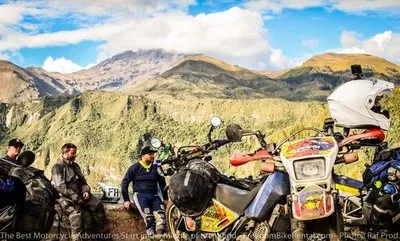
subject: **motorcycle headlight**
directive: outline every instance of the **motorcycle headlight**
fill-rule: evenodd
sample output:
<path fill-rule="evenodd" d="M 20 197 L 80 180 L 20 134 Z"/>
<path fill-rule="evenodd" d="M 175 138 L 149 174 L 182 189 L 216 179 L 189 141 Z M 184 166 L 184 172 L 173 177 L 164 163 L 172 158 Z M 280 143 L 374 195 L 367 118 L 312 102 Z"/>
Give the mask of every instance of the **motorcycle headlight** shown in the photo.
<path fill-rule="evenodd" d="M 325 161 L 322 157 L 318 159 L 304 160 L 295 161 L 294 164 L 294 170 L 296 177 L 296 179 L 301 180 L 319 178 L 323 178 L 325 175 Z"/>

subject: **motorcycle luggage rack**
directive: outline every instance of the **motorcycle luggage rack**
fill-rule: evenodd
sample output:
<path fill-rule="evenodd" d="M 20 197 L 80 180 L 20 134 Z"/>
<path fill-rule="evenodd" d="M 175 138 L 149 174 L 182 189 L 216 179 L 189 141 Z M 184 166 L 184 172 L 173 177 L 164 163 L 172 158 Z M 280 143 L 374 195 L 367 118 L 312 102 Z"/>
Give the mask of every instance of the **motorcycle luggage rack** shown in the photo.
<path fill-rule="evenodd" d="M 344 205 L 342 215 L 343 213 L 344 220 L 347 224 L 352 225 L 365 225 L 366 223 L 366 218 L 365 220 L 363 209 L 364 209 L 365 201 L 361 201 L 363 197 L 355 196 L 349 196 L 344 199 Z"/>

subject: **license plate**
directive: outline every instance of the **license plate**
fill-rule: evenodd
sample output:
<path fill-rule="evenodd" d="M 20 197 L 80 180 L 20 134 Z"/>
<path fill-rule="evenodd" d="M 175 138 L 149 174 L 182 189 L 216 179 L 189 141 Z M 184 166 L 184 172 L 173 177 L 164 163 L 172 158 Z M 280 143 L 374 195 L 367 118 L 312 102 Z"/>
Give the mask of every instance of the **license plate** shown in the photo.
<path fill-rule="evenodd" d="M 109 197 L 114 198 L 120 197 L 120 190 L 115 188 L 109 188 L 108 195 Z"/>

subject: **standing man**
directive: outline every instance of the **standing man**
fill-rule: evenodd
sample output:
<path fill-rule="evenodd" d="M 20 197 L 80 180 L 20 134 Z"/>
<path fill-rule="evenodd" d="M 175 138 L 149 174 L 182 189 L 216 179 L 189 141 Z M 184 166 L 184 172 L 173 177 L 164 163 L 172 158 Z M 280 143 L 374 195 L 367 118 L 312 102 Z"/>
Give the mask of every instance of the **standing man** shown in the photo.
<path fill-rule="evenodd" d="M 99 199 L 91 194 L 90 189 L 83 175 L 79 166 L 75 161 L 77 154 L 77 146 L 71 143 L 67 143 L 62 146 L 62 154 L 52 169 L 52 182 L 56 189 L 61 194 L 60 203 L 63 212 L 69 219 L 71 228 L 72 240 L 81 240 L 82 226 L 82 208 L 85 208 L 92 213 L 93 225 L 90 226 L 97 228 L 96 233 L 106 233 L 106 218 L 103 204 L 101 203 Z"/>
<path fill-rule="evenodd" d="M 154 155 L 157 151 L 151 149 L 150 147 L 146 146 L 140 151 L 141 160 L 131 166 L 127 171 L 121 185 L 122 187 L 122 193 L 124 200 L 124 207 L 129 210 L 131 203 L 128 192 L 128 187 L 131 182 L 133 183 L 134 203 L 139 210 L 146 224 L 146 232 L 148 236 L 152 236 L 155 234 L 161 234 L 165 233 L 165 206 L 167 202 L 167 194 L 165 190 L 166 183 L 164 177 L 158 174 L 157 167 L 153 165 Z M 156 223 L 154 213 L 157 215 L 157 221 Z"/>
<path fill-rule="evenodd" d="M 17 159 L 18 155 L 20 154 L 24 144 L 22 141 L 17 138 L 13 139 L 11 139 L 8 144 L 8 147 L 6 155 L 3 157 L 4 159 L 17 165 L 21 165 Z"/>

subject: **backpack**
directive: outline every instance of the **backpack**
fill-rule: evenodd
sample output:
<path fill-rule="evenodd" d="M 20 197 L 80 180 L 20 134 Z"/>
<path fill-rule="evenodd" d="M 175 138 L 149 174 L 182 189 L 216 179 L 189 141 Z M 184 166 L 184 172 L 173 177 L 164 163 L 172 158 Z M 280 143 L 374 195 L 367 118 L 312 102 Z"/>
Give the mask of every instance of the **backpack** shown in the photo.
<path fill-rule="evenodd" d="M 32 167 L 15 167 L 10 170 L 10 176 L 16 177 L 24 183 L 26 190 L 26 196 L 24 205 L 21 211 L 23 215 L 21 216 L 16 228 L 18 232 L 25 233 L 39 233 L 43 234 L 49 232 L 53 224 L 55 212 L 55 201 L 58 197 L 58 193 L 51 184 L 51 182 L 47 179 L 42 171 Z"/>
<path fill-rule="evenodd" d="M 366 164 L 366 169 L 363 174 L 363 180 L 365 187 L 369 188 L 373 187 L 373 186 L 376 181 L 380 181 L 382 183 L 388 183 L 388 175 L 387 171 L 389 167 L 400 168 L 400 147 L 395 148 L 387 148 L 378 153 L 374 159 L 373 164 L 369 165 Z"/>

